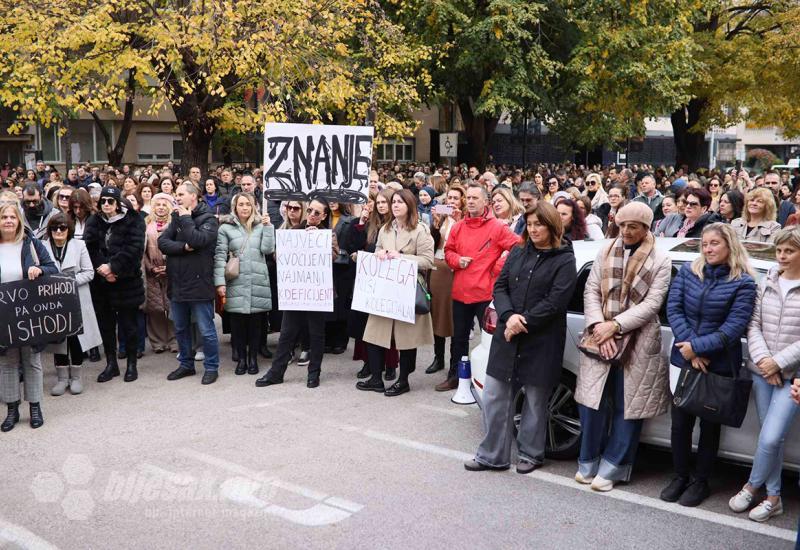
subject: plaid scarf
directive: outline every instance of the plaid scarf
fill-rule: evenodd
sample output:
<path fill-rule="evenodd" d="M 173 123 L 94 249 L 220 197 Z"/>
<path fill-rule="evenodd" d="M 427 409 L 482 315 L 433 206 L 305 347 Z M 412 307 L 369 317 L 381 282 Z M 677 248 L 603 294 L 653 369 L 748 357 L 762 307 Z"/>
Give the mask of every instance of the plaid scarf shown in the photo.
<path fill-rule="evenodd" d="M 612 319 L 622 311 L 630 303 L 635 305 L 640 303 L 646 295 L 655 275 L 654 257 L 655 249 L 655 239 L 652 233 L 648 233 L 640 245 L 630 256 L 626 265 L 624 261 L 625 250 L 622 238 L 617 238 L 608 248 L 601 270 L 601 288 L 604 319 Z"/>

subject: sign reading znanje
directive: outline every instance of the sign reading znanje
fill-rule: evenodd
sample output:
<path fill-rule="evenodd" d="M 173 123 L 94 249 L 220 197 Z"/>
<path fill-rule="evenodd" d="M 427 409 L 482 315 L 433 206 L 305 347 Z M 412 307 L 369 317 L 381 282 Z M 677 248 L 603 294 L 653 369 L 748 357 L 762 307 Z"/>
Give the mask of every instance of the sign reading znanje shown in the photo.
<path fill-rule="evenodd" d="M 410 323 L 415 323 L 415 303 L 418 266 L 417 261 L 401 258 L 379 260 L 375 254 L 359 250 L 357 261 L 356 278 L 351 308 L 355 310 Z"/>
<path fill-rule="evenodd" d="M 280 310 L 333 312 L 333 291 L 332 268 L 333 263 L 332 248 L 332 230 L 302 230 L 276 230 L 276 257 L 278 285 L 278 306 Z"/>
<path fill-rule="evenodd" d="M 320 197 L 336 202 L 353 203 L 363 203 L 367 201 L 369 176 L 372 166 L 372 147 L 374 128 L 370 126 L 356 126 L 274 123 L 268 123 L 265 127 L 264 152 L 264 199 L 307 201 Z"/>

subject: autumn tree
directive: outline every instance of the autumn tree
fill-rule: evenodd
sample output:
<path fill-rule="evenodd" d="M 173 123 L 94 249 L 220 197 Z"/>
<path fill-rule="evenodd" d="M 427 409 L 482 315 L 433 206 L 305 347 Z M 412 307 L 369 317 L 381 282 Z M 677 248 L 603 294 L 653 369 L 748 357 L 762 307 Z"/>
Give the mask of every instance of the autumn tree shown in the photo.
<path fill-rule="evenodd" d="M 22 123 L 52 124 L 66 111 L 96 111 L 107 109 L 120 113 L 133 81 L 136 90 L 149 98 L 149 110 L 156 111 L 166 102 L 173 109 L 184 144 L 182 167 L 206 167 L 211 140 L 218 129 L 247 133 L 261 128 L 266 121 L 375 121 L 377 133 L 392 136 L 407 134 L 414 128 L 408 112 L 419 102 L 417 90 L 425 86 L 425 73 L 416 69 L 427 50 L 407 44 L 401 28 L 388 21 L 377 3 L 366 0 L 207 0 L 0 0 L 0 102 L 17 110 Z M 254 107 L 242 100 L 243 90 L 264 89 L 264 100 Z"/>

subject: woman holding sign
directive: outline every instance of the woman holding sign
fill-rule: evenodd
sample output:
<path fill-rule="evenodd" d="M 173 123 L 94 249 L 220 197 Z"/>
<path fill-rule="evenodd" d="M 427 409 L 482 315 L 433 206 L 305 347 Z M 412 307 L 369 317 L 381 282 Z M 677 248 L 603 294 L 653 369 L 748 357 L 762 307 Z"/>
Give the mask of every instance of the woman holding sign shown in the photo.
<path fill-rule="evenodd" d="M 58 274 L 58 269 L 51 259 L 44 245 L 37 239 L 26 234 L 23 214 L 18 204 L 6 204 L 0 207 L 0 283 L 9 283 L 27 279 L 32 280 L 42 275 Z M 0 399 L 6 403 L 8 408 L 7 416 L 0 426 L 0 431 L 5 432 L 10 431 L 20 419 L 18 407 L 20 402 L 19 365 L 23 366 L 25 397 L 30 406 L 30 424 L 33 429 L 43 425 L 43 418 L 40 404 L 43 393 L 43 379 L 40 353 L 44 346 L 22 346 L 5 350 L 0 355 Z"/>
<path fill-rule="evenodd" d="M 69 337 L 56 347 L 54 357 L 58 383 L 51 389 L 51 396 L 62 396 L 68 388 L 74 396 L 83 392 L 81 373 L 83 362 L 83 351 L 99 346 L 102 342 L 92 303 L 89 284 L 94 277 L 94 271 L 88 251 L 84 242 L 74 238 L 74 224 L 64 213 L 58 213 L 50 218 L 47 227 L 47 239 L 44 244 L 61 273 L 73 276 L 76 281 L 81 304 L 81 311 L 83 330 L 81 334 Z"/>
<path fill-rule="evenodd" d="M 422 315 L 416 315 L 414 323 L 407 323 L 388 318 L 370 314 L 364 334 L 364 341 L 368 343 L 369 363 L 372 375 L 370 379 L 358 382 L 356 386 L 359 390 L 380 392 L 390 397 L 400 395 L 410 391 L 408 376 L 415 370 L 417 350 L 420 346 L 433 344 L 433 331 L 430 313 Z M 426 224 L 420 223 L 415 199 L 411 191 L 404 189 L 393 194 L 391 201 L 391 218 L 379 231 L 375 255 L 382 261 L 401 257 L 410 260 L 416 261 L 418 272 L 430 271 L 434 264 L 434 241 Z M 400 370 L 398 381 L 386 389 L 381 378 L 385 353 L 393 343 L 400 352 Z"/>
<path fill-rule="evenodd" d="M 238 360 L 235 370 L 235 375 L 258 374 L 258 353 L 261 337 L 264 314 L 272 309 L 270 282 L 265 255 L 273 253 L 275 248 L 275 232 L 268 215 L 258 216 L 254 195 L 247 193 L 238 193 L 233 198 L 231 204 L 234 216 L 221 216 L 215 255 L 214 279 L 218 294 L 226 299 L 225 310 L 230 316 L 231 332 L 237 335 L 235 342 Z M 238 274 L 226 273 L 229 257 L 238 259 Z"/>

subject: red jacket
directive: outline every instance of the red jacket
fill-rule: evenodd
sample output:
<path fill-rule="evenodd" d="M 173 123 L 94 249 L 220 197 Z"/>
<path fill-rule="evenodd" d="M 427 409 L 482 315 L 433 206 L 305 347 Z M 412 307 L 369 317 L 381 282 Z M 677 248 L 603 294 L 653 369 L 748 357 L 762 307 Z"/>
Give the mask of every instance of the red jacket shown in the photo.
<path fill-rule="evenodd" d="M 520 242 L 519 238 L 508 226 L 490 215 L 488 208 L 481 217 L 472 217 L 461 220 L 452 229 L 445 246 L 445 260 L 454 272 L 452 299 L 465 303 L 474 303 L 492 300 L 493 287 L 504 262 L 503 253 L 507 251 Z M 465 268 L 460 268 L 460 257 L 470 257 L 474 260 Z"/>

